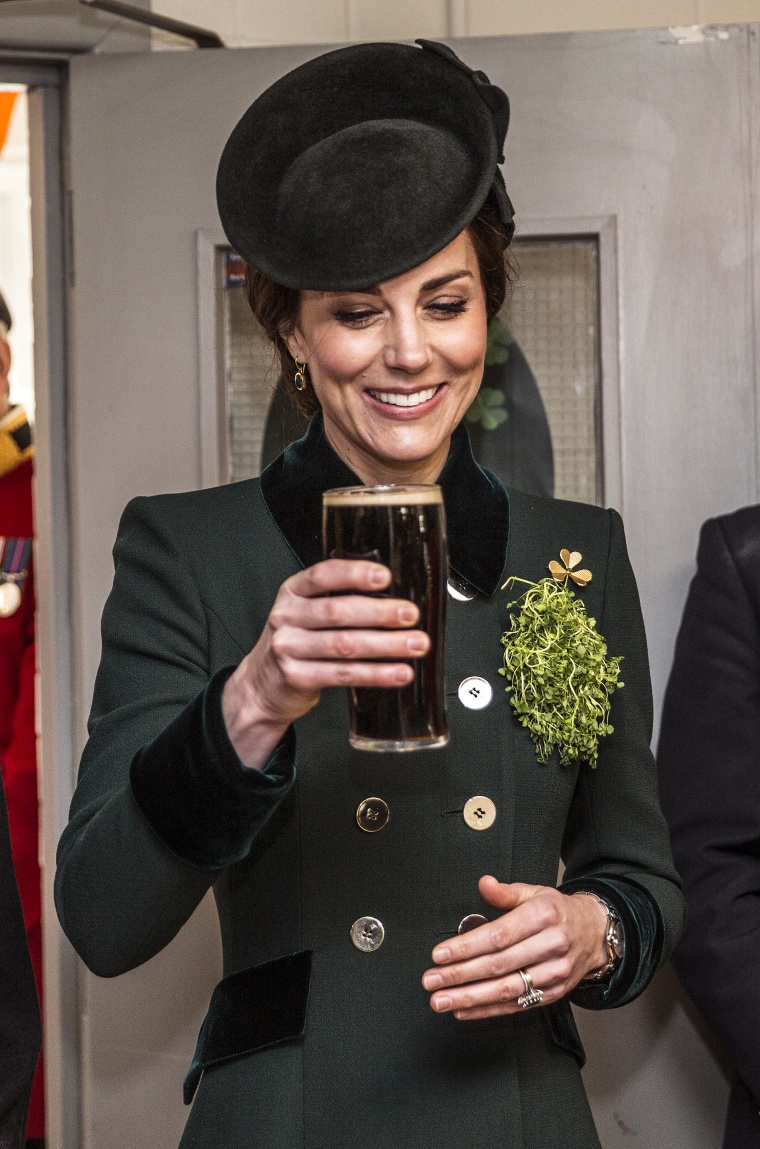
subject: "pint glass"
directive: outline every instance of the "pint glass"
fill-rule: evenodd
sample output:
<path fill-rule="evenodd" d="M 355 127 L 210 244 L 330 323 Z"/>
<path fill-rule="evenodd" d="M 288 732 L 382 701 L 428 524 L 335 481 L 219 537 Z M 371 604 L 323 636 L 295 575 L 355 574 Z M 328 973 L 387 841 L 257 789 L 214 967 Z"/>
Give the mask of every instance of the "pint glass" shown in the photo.
<path fill-rule="evenodd" d="M 401 751 L 444 746 L 449 738 L 446 718 L 444 677 L 446 592 L 448 565 L 445 518 L 441 489 L 435 485 L 390 485 L 327 490 L 323 496 L 323 537 L 325 558 L 363 559 L 384 564 L 391 570 L 392 582 L 382 595 L 410 600 L 420 609 L 418 628 L 428 633 L 431 645 L 426 656 L 410 660 L 416 675 L 410 684 L 396 688 L 349 688 L 350 743 L 358 749 L 380 751 Z"/>

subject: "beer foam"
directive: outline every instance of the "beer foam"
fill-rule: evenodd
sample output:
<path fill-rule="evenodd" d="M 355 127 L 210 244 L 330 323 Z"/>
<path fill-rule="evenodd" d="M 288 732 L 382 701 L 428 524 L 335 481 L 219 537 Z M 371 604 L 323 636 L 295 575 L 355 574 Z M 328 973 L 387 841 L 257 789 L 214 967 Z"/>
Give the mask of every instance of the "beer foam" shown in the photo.
<path fill-rule="evenodd" d="M 410 506 L 439 504 L 443 503 L 441 487 L 437 485 L 383 485 L 385 486 L 340 488 L 329 490 L 323 493 L 323 507 L 367 506 L 395 506 L 406 505 Z"/>

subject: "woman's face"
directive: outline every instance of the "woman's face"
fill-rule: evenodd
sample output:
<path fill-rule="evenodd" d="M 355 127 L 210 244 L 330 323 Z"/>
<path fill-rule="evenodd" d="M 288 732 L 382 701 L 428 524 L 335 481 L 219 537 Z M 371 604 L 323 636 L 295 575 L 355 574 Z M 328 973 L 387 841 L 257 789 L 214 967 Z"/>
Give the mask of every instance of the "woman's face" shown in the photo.
<path fill-rule="evenodd" d="M 487 334 L 486 305 L 476 254 L 468 233 L 463 231 L 451 244 L 423 264 L 369 290 L 333 293 L 302 291 L 298 320 L 287 340 L 292 356 L 308 363 L 308 380 L 322 406 L 326 432 L 333 447 L 366 484 L 397 481 L 434 482 L 445 463 L 451 436 L 477 392 L 482 378 Z"/>

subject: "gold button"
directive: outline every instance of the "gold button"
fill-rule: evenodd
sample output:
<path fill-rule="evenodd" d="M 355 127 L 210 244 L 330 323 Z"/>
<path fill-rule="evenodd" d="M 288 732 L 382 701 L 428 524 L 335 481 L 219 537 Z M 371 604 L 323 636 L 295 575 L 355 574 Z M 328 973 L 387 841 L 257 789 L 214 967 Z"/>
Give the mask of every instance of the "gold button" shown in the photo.
<path fill-rule="evenodd" d="M 384 927 L 378 919 L 370 916 L 362 916 L 352 924 L 350 932 L 352 942 L 355 947 L 362 952 L 373 952 L 379 949 L 384 940 Z"/>
<path fill-rule="evenodd" d="M 482 925 L 487 923 L 488 919 L 483 914 L 470 914 L 463 918 L 458 927 L 457 933 L 461 935 Z"/>
<path fill-rule="evenodd" d="M 376 797 L 372 797 L 361 802 L 356 811 L 356 822 L 364 832 L 372 833 L 382 830 L 387 824 L 389 820 L 389 807 L 385 801 Z"/>
<path fill-rule="evenodd" d="M 463 816 L 466 823 L 471 829 L 480 831 L 489 829 L 493 824 L 496 818 L 496 806 L 490 798 L 483 796 L 474 796 L 464 805 Z"/>

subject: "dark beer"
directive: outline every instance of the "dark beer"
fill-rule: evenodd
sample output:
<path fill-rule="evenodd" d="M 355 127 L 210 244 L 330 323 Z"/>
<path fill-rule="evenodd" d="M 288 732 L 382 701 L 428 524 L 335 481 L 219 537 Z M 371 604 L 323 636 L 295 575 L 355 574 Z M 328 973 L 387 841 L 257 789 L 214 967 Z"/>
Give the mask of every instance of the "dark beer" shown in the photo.
<path fill-rule="evenodd" d="M 350 743 L 360 749 L 385 751 L 409 750 L 446 745 L 449 737 L 445 711 L 444 650 L 447 572 L 448 568 L 444 509 L 440 487 L 419 485 L 346 488 L 324 492 L 323 529 L 325 558 L 359 558 L 382 563 L 390 569 L 393 579 L 383 595 L 412 601 L 420 610 L 419 628 L 431 637 L 428 655 L 409 661 L 416 673 L 412 683 L 398 688 L 349 688 Z"/>

